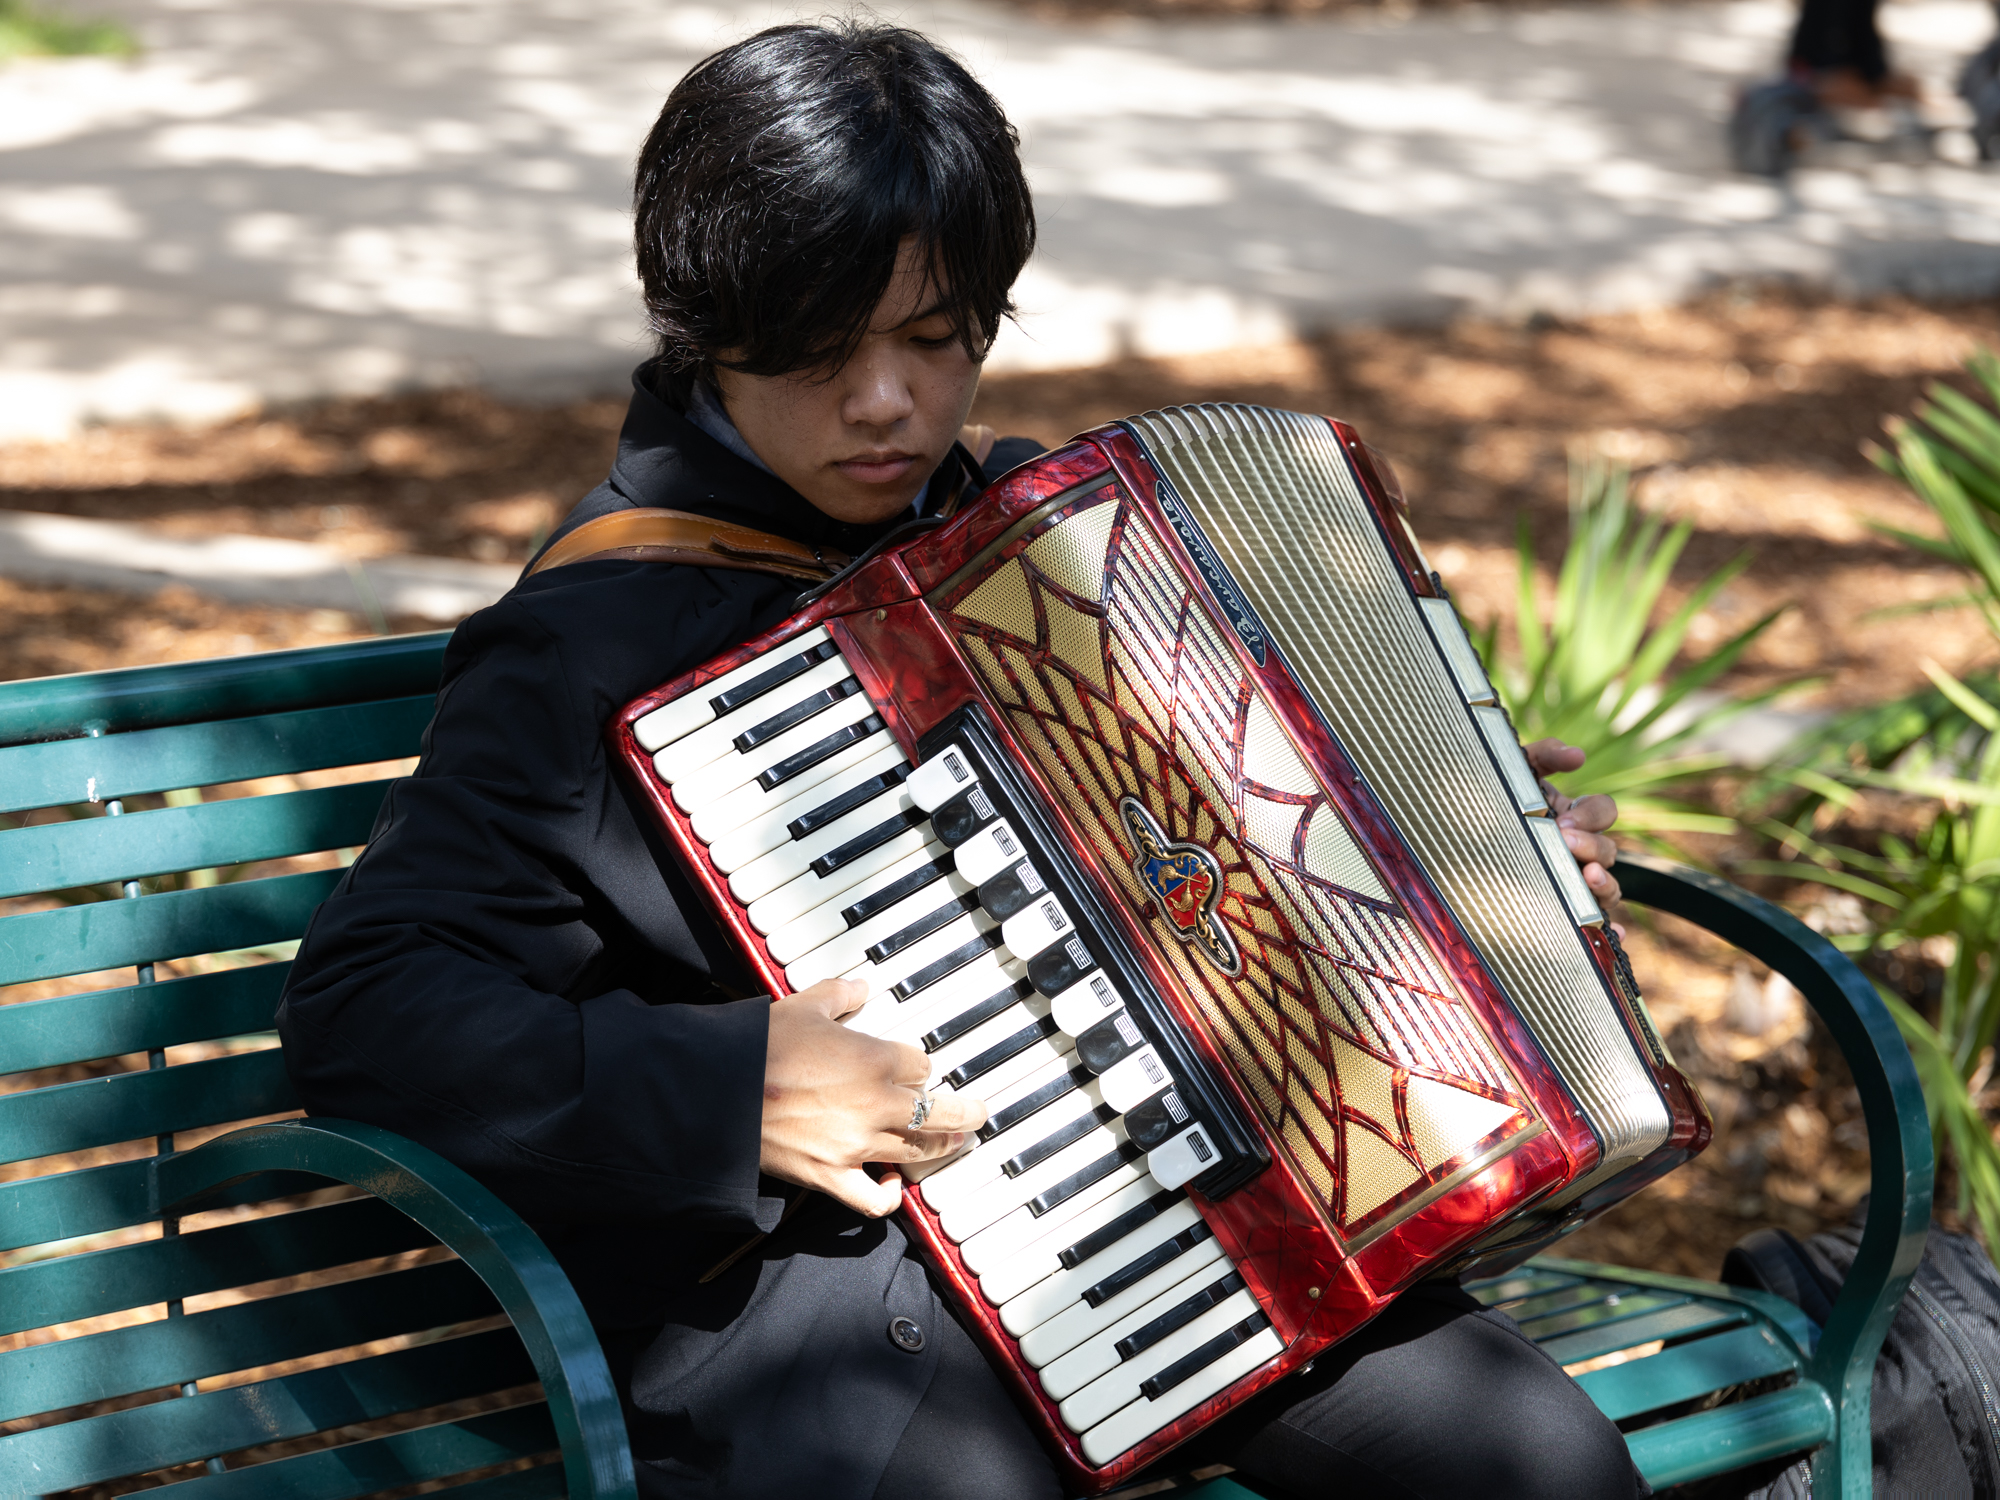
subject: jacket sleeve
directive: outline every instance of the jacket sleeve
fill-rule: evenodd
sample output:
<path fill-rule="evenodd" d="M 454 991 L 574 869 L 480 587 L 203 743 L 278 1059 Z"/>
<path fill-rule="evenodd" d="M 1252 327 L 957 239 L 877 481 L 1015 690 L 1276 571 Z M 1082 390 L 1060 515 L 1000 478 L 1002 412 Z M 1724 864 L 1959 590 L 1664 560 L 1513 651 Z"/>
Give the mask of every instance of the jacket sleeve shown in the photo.
<path fill-rule="evenodd" d="M 416 774 L 394 785 L 370 845 L 317 915 L 301 948 L 278 1019 L 290 1075 L 312 1113 L 368 1120 L 425 1143 L 472 1172 L 532 1221 L 631 1222 L 673 1217 L 691 1229 L 769 1230 L 782 1201 L 760 1195 L 758 1169 L 768 1002 L 724 999 L 707 980 L 696 944 L 648 932 L 648 906 L 670 927 L 680 918 L 610 773 L 598 734 L 612 690 L 592 647 L 562 638 L 516 597 L 464 625 Z M 742 623 L 719 594 L 682 644 L 684 660 L 702 660 Z M 635 947 L 661 977 L 644 996 L 620 978 Z"/>

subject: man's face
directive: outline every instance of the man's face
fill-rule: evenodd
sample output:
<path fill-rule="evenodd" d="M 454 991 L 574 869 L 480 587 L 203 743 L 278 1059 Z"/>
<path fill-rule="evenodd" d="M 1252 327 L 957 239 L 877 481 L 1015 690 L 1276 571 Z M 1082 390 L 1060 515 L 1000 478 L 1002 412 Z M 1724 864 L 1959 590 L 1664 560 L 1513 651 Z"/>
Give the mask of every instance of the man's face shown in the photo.
<path fill-rule="evenodd" d="M 936 287 L 928 285 L 913 241 L 903 242 L 894 274 L 856 351 L 837 371 L 759 377 L 716 367 L 715 378 L 725 409 L 745 441 L 773 472 L 821 511 L 845 523 L 873 523 L 891 518 L 910 506 L 960 434 L 976 391 L 980 367 L 955 336 Z"/>

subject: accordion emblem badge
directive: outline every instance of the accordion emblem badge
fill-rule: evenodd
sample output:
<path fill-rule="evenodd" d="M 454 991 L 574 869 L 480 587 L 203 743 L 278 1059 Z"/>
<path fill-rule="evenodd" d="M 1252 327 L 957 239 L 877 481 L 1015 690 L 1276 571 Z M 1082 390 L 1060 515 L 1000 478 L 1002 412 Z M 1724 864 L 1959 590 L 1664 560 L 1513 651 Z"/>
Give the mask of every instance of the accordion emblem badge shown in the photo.
<path fill-rule="evenodd" d="M 1684 1161 L 1707 1142 L 1707 1114 L 1666 1051 L 1443 587 L 1425 563 L 1385 471 L 1344 423 L 1261 408 L 1212 406 L 1154 412 L 1094 432 L 1007 475 L 961 514 L 886 544 L 764 636 L 628 705 L 607 733 L 751 970 L 775 994 L 836 974 L 868 980 L 871 998 L 850 1023 L 930 1053 L 933 1085 L 982 1097 L 991 1117 L 963 1155 L 915 1175 L 904 1217 L 990 1354 L 1034 1411 L 1078 1489 L 1107 1490 L 1354 1329 L 1416 1279 L 1522 1259 Z"/>

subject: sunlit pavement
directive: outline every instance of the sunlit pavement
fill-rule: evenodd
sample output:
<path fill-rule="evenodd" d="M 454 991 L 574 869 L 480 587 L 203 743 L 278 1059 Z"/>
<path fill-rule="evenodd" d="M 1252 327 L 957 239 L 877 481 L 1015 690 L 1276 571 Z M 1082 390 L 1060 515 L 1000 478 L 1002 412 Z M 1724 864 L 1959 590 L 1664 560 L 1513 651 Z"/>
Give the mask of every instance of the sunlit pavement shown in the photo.
<path fill-rule="evenodd" d="M 1004 335 L 996 368 L 1081 365 L 1126 352 L 1171 353 L 1268 341 L 1343 319 L 1605 309 L 1674 300 L 1721 277 L 1777 275 L 1851 291 L 1985 292 L 2000 285 L 2000 170 L 1855 153 L 1821 159 L 1782 187 L 1730 173 L 1721 128 L 1734 88 L 1771 72 L 1793 11 L 1783 0 L 1426 15 L 1404 20 L 1127 24 L 1064 29 L 956 0 L 881 11 L 940 36 L 970 59 L 1020 124 L 1042 214 L 1042 251 L 1020 287 L 1024 327 Z M 711 48 L 792 12 L 757 4 L 699 7 L 642 0 L 67 0 L 72 11 L 123 15 L 148 49 L 137 63 L 75 60 L 0 69 L 0 434 L 60 433 L 85 420 L 223 415 L 263 401 L 466 381 L 551 396 L 615 387 L 645 346 L 627 250 L 629 164 L 652 114 L 680 72 Z M 1995 25 L 1986 0 L 1889 0 L 1882 16 L 1897 58 L 1947 101 L 1949 76 Z"/>

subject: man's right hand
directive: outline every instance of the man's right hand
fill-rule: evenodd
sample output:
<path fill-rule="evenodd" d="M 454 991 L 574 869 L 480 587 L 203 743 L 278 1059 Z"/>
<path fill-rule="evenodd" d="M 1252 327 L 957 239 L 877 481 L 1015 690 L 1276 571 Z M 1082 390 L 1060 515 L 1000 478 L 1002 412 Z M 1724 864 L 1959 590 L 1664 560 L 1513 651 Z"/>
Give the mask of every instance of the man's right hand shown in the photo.
<path fill-rule="evenodd" d="M 930 1074 L 930 1059 L 920 1048 L 856 1033 L 839 1022 L 865 1003 L 866 983 L 829 978 L 771 1004 L 763 1105 L 761 1167 L 766 1174 L 824 1192 L 870 1217 L 883 1217 L 900 1206 L 902 1179 L 894 1164 L 919 1162 L 950 1154 L 988 1117 L 983 1102 L 938 1092 L 923 1130 L 906 1129 Z M 879 1182 L 862 1169 L 863 1163 L 890 1163 Z"/>

